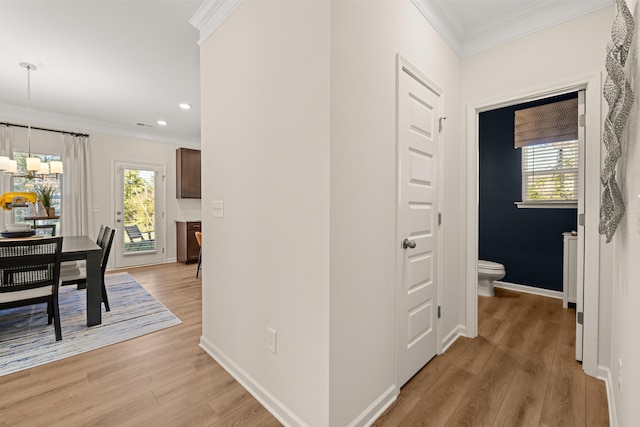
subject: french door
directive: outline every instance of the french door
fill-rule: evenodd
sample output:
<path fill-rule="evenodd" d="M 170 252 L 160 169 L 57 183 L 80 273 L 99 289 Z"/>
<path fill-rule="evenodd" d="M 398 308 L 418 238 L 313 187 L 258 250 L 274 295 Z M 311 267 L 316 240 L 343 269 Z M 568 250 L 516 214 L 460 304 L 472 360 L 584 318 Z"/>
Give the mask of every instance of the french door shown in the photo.
<path fill-rule="evenodd" d="M 114 195 L 114 223 L 116 227 L 115 250 L 115 263 L 117 268 L 141 265 L 162 263 L 165 258 L 165 187 L 164 183 L 165 169 L 164 164 L 129 162 L 115 160 L 113 169 L 115 178 Z"/>

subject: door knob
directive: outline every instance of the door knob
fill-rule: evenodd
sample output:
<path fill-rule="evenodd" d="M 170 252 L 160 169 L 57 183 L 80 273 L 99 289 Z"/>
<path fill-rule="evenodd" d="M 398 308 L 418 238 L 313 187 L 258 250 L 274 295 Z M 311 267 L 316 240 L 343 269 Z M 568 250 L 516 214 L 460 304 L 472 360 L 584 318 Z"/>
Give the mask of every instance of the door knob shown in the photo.
<path fill-rule="evenodd" d="M 405 238 L 402 243 L 403 249 L 412 248 L 412 249 L 416 247 L 416 245 L 415 241 L 411 240 L 410 240 L 407 238 Z"/>

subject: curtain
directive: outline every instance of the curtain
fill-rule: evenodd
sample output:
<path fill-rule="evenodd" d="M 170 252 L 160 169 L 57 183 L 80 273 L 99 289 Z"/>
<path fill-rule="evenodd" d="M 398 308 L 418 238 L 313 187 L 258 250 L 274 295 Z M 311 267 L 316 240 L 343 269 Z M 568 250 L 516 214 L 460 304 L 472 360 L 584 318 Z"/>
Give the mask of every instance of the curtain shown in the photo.
<path fill-rule="evenodd" d="M 2 126 L 0 129 L 0 155 L 8 157 L 12 159 L 13 157 L 13 128 L 8 126 Z M 0 172 L 0 194 L 12 191 L 11 182 L 11 178 L 8 176 L 4 176 L 3 172 Z M 2 223 L 0 224 L 0 228 L 3 229 L 5 224 L 13 222 L 12 211 L 2 210 Z"/>
<path fill-rule="evenodd" d="M 91 213 L 92 200 L 91 193 L 92 192 L 89 138 L 85 137 L 62 134 L 62 159 L 64 166 L 64 172 L 62 176 L 62 192 L 61 235 L 66 236 L 93 235 L 93 227 Z"/>

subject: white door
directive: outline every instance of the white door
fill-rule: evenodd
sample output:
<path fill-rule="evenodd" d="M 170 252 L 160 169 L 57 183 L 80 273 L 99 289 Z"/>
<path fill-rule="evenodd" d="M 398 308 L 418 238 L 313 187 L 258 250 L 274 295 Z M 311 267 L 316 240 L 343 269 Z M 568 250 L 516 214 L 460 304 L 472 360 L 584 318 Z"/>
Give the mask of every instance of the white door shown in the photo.
<path fill-rule="evenodd" d="M 123 161 L 114 161 L 115 188 L 114 207 L 114 221 L 117 230 L 114 242 L 115 254 L 115 263 L 117 268 L 141 265 L 162 263 L 164 259 L 165 237 L 164 204 L 164 164 L 152 164 L 134 163 Z"/>
<path fill-rule="evenodd" d="M 585 106 L 585 91 L 581 89 L 578 93 L 578 118 L 579 122 L 578 133 L 579 160 L 578 169 L 579 178 L 578 201 L 578 221 L 577 264 L 576 287 L 576 359 L 582 362 L 583 356 L 583 323 L 582 319 L 583 315 L 584 299 L 584 266 L 585 244 L 585 230 L 584 223 L 585 201 L 584 181 L 585 167 L 585 128 L 584 124 Z"/>
<path fill-rule="evenodd" d="M 437 291 L 438 205 L 439 149 L 438 145 L 439 127 L 439 94 L 429 87 L 435 87 L 422 78 L 418 79 L 418 73 L 406 64 L 401 64 L 398 73 L 398 139 L 397 143 L 398 193 L 398 242 L 399 288 L 397 301 L 398 351 L 398 386 L 402 385 L 436 355 L 438 348 Z"/>

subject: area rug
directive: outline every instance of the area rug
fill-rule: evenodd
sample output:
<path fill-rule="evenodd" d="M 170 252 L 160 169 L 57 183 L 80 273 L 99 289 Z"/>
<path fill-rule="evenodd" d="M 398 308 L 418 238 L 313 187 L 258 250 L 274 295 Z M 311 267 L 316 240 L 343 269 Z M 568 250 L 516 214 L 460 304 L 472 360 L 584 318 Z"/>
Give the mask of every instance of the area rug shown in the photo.
<path fill-rule="evenodd" d="M 55 342 L 54 326 L 47 324 L 46 303 L 4 310 L 0 310 L 0 376 L 5 375 L 96 349 L 137 337 L 181 323 L 178 318 L 154 298 L 127 273 L 105 274 L 105 279 L 111 312 L 102 311 L 102 324 L 90 328 L 86 326 L 86 290 L 79 290 L 74 286 L 65 286 L 60 288 L 59 294 L 62 340 Z"/>

